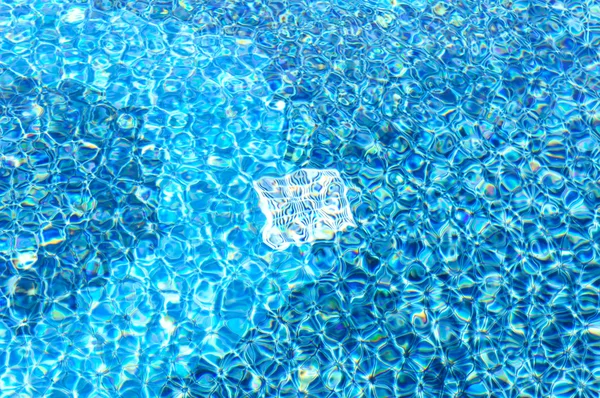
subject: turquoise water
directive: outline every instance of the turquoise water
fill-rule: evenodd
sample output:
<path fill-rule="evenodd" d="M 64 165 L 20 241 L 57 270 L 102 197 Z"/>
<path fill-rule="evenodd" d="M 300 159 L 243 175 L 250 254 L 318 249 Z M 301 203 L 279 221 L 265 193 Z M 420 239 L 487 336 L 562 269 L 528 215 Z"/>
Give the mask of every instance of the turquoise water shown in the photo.
<path fill-rule="evenodd" d="M 600 55 L 600 3 L 593 1 L 243 1 L 10 0 L 0 3 L 0 397 L 600 397 Z M 261 211 L 257 181 L 276 181 L 305 169 L 328 170 L 344 182 L 332 211 L 347 205 L 353 222 L 338 230 L 316 231 L 310 240 L 299 232 L 293 244 L 262 240 L 268 215 Z M 285 209 L 285 218 L 317 211 L 304 196 Z M 320 191 L 322 184 L 310 180 L 302 192 Z"/>

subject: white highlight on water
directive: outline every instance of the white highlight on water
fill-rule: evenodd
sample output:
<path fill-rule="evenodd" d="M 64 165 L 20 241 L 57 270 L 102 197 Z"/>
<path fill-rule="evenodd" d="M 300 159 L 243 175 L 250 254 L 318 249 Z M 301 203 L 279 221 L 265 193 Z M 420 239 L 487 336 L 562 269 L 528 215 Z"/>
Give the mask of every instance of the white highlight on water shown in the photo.
<path fill-rule="evenodd" d="M 346 197 L 347 189 L 338 171 L 333 169 L 320 170 L 314 169 L 302 169 L 280 178 L 264 177 L 254 182 L 254 187 L 259 196 L 259 207 L 266 217 L 267 221 L 262 231 L 262 236 L 264 243 L 276 250 L 284 250 L 292 244 L 299 245 L 319 240 L 329 240 L 333 238 L 336 232 L 343 231 L 349 227 L 356 226 Z"/>

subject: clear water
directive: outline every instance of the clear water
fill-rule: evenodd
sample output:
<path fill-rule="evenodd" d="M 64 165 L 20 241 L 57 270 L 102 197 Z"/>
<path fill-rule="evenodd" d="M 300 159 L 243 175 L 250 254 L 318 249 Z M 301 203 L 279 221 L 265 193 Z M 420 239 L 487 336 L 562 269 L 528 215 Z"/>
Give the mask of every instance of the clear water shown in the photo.
<path fill-rule="evenodd" d="M 0 397 L 598 397 L 600 393 L 600 180 L 600 4 L 595 1 L 253 1 L 3 0 L 0 13 Z M 335 238 L 275 250 L 262 242 L 261 231 L 265 223 L 252 182 L 264 177 L 279 177 L 304 168 L 339 170 L 357 226 L 335 234 Z"/>

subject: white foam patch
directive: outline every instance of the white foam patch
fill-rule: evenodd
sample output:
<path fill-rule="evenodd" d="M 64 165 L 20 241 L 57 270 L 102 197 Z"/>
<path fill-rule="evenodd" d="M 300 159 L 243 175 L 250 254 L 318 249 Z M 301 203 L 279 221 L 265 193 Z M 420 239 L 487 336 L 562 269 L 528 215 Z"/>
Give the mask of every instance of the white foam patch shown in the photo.
<path fill-rule="evenodd" d="M 331 169 L 324 170 L 308 169 L 302 169 L 280 178 L 266 177 L 254 182 L 254 187 L 259 196 L 259 207 L 266 217 L 267 221 L 262 231 L 262 235 L 264 243 L 276 250 L 284 250 L 292 244 L 300 245 L 318 240 L 328 240 L 333 238 L 336 232 L 344 230 L 349 227 L 356 226 L 346 197 L 347 189 L 338 171 Z"/>

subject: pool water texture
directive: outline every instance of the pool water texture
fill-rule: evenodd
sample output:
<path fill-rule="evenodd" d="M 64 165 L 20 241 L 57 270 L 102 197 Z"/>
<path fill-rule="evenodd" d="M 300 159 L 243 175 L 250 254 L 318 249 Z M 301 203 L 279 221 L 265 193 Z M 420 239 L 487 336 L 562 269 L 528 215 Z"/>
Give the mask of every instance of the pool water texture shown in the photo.
<path fill-rule="evenodd" d="M 600 4 L 596 1 L 381 1 L 5 0 L 0 3 L 0 397 L 600 397 Z"/>

